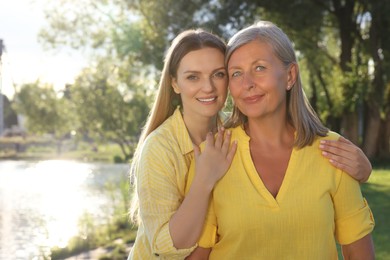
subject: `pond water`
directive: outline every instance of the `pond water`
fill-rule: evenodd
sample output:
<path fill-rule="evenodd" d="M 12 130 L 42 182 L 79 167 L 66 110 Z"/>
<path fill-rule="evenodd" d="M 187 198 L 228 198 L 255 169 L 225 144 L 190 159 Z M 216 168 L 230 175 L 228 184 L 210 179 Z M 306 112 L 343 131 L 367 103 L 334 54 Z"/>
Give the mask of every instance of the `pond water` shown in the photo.
<path fill-rule="evenodd" d="M 18 161 L 0 161 L 0 260 L 8 260 L 43 259 L 53 246 L 65 247 L 70 237 L 80 234 L 79 221 L 82 216 L 87 213 L 100 220 L 110 212 L 110 196 L 106 191 L 107 184 L 117 184 L 127 178 L 128 165 L 124 164 L 83 163 L 74 161 L 49 160 L 36 162 Z"/>

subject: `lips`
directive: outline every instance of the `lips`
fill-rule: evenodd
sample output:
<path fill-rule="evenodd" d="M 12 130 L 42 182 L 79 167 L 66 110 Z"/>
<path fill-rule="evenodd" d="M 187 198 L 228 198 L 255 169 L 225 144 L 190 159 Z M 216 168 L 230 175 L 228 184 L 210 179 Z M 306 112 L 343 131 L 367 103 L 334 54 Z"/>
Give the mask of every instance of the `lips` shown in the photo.
<path fill-rule="evenodd" d="M 249 103 L 253 103 L 257 102 L 262 99 L 264 95 L 252 95 L 254 96 L 250 96 L 243 99 L 245 102 Z"/>
<path fill-rule="evenodd" d="M 209 98 L 197 98 L 198 101 L 206 103 L 215 101 L 217 98 L 218 97 L 211 97 Z"/>

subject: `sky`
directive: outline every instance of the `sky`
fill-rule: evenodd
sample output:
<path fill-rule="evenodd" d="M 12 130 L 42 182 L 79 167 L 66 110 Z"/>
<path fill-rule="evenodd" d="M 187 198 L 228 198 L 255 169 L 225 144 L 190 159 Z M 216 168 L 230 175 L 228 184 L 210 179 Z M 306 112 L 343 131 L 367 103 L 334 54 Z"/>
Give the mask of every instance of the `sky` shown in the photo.
<path fill-rule="evenodd" d="M 0 71 L 0 82 L 1 92 L 12 100 L 14 93 L 14 85 L 20 86 L 21 84 L 33 82 L 39 79 L 43 83 L 49 83 L 54 85 L 56 89 L 61 89 L 68 83 L 73 83 L 74 78 L 87 63 L 87 59 L 81 52 L 68 50 L 63 52 L 51 50 L 44 50 L 43 46 L 38 42 L 38 32 L 46 23 L 44 16 L 43 8 L 45 0 L 0 0 L 0 37 L 3 41 L 5 48 L 2 55 Z"/>

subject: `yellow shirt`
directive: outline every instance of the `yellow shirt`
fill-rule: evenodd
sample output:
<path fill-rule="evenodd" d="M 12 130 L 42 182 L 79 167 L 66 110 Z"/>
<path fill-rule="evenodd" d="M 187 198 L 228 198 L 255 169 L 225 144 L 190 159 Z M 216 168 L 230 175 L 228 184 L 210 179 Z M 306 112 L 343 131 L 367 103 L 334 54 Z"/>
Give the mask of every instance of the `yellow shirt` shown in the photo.
<path fill-rule="evenodd" d="M 337 259 L 336 239 L 340 244 L 349 244 L 368 234 L 373 230 L 374 222 L 372 214 L 361 193 L 359 183 L 348 175 L 330 165 L 318 148 L 320 139 L 338 139 L 338 134 L 331 132 L 327 138 L 318 138 L 313 144 L 302 149 L 293 149 L 283 182 L 276 198 L 272 196 L 261 180 L 252 162 L 249 147 L 249 139 L 242 127 L 232 128 L 232 140 L 238 140 L 238 148 L 229 171 L 217 184 L 213 192 L 213 197 L 206 223 L 199 245 L 203 247 L 213 247 L 209 259 L 265 259 L 269 260 L 290 259 Z M 191 164 L 189 182 L 193 178 L 194 166 Z"/>
<path fill-rule="evenodd" d="M 158 128 L 148 136 L 143 145 L 136 171 L 137 185 L 137 191 L 139 199 L 139 206 L 141 221 L 135 242 L 128 259 L 140 260 L 159 259 L 183 259 L 192 252 L 196 245 L 192 248 L 179 250 L 174 247 L 169 231 L 169 220 L 179 207 L 183 201 L 185 193 L 184 191 L 187 178 L 188 169 L 193 158 L 193 145 L 179 110 L 177 108 L 173 115 L 169 118 Z"/>

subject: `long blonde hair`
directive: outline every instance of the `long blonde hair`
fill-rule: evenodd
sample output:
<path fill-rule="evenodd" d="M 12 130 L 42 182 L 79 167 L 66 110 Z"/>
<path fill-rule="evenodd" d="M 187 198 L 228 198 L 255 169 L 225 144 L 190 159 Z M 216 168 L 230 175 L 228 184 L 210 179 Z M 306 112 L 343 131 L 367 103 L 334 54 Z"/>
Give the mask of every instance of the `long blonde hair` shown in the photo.
<path fill-rule="evenodd" d="M 238 32 L 229 40 L 225 57 L 225 65 L 227 66 L 231 56 L 238 48 L 253 41 L 259 41 L 267 43 L 273 48 L 275 54 L 283 63 L 286 67 L 292 64 L 296 64 L 297 68 L 297 77 L 296 81 L 292 87 L 287 93 L 287 119 L 291 125 L 295 128 L 297 135 L 293 146 L 300 148 L 312 144 L 316 136 L 326 136 L 329 130 L 322 124 L 316 113 L 310 104 L 303 90 L 296 56 L 291 42 L 286 34 L 278 27 L 272 23 L 267 21 L 260 21 Z M 245 124 L 248 119 L 235 105 L 231 116 L 225 124 L 226 128 L 239 126 Z"/>
<path fill-rule="evenodd" d="M 146 122 L 139 139 L 132 161 L 130 171 L 130 178 L 133 183 L 135 180 L 135 173 L 141 150 L 144 142 L 148 135 L 157 128 L 168 118 L 172 115 L 177 107 L 182 105 L 180 95 L 175 93 L 172 86 L 172 78 L 176 78 L 178 68 L 183 57 L 190 52 L 193 51 L 208 47 L 218 49 L 224 54 L 226 50 L 226 45 L 224 41 L 216 35 L 201 29 L 194 30 L 186 30 L 179 34 L 173 41 L 166 53 L 164 61 L 164 66 L 162 72 L 156 97 Z M 131 218 L 135 221 L 137 220 L 138 210 L 138 201 L 137 192 L 135 191 L 133 195 L 132 203 L 130 211 Z"/>

